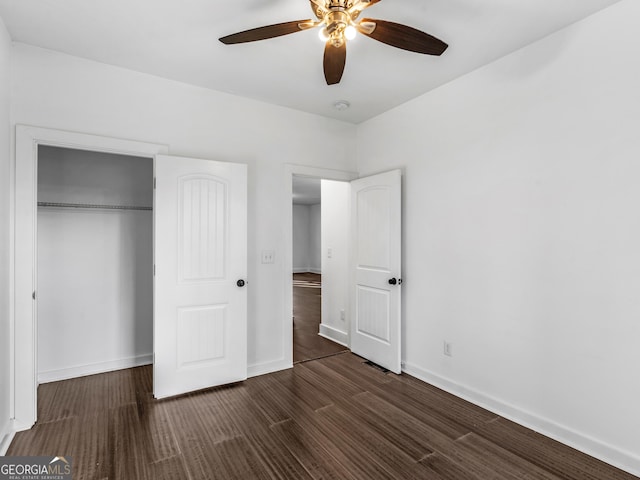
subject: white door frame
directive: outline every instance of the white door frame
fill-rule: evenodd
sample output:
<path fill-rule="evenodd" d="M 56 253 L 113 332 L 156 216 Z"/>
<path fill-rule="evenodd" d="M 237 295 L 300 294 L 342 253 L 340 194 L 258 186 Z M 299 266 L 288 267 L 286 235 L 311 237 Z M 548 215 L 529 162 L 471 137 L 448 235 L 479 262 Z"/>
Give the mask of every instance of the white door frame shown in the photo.
<path fill-rule="evenodd" d="M 16 124 L 14 179 L 10 193 L 13 203 L 11 234 L 10 292 L 12 292 L 10 307 L 11 362 L 10 395 L 10 408 L 14 432 L 31 428 L 37 419 L 37 321 L 36 302 L 31 298 L 37 284 L 37 172 L 38 146 L 42 145 L 150 158 L 154 158 L 156 154 L 168 154 L 168 145 L 157 144 Z"/>
<path fill-rule="evenodd" d="M 283 209 L 285 213 L 284 226 L 284 256 L 283 267 L 284 289 L 283 340 L 283 362 L 290 367 L 293 365 L 293 281 L 292 277 L 293 265 L 293 193 L 292 188 L 293 176 L 300 176 L 339 181 L 349 182 L 358 178 L 358 173 L 352 172 L 289 164 L 285 164 L 284 180 Z"/>

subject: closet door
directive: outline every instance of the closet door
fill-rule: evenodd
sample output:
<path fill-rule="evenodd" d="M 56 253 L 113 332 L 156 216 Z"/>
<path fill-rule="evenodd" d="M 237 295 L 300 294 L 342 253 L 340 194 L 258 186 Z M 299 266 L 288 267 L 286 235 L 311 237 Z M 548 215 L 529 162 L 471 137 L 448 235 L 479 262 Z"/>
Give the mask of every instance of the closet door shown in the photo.
<path fill-rule="evenodd" d="M 154 326 L 154 397 L 161 398 L 247 379 L 247 289 L 246 282 L 247 260 L 247 172 L 246 165 L 158 155 L 155 164 L 156 183 L 154 213 L 155 255 Z"/>

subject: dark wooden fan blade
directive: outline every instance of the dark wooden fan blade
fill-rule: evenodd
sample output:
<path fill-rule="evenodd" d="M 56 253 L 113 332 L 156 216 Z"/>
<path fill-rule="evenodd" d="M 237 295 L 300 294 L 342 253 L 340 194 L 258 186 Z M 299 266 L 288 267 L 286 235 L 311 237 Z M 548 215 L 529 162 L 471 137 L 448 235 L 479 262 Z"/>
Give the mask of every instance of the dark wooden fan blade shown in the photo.
<path fill-rule="evenodd" d="M 372 31 L 362 28 L 358 28 L 361 33 L 381 42 L 398 48 L 418 53 L 433 55 L 440 55 L 449 47 L 446 43 L 424 32 L 408 26 L 388 21 L 373 19 L 363 19 L 361 23 L 366 24 L 375 23 L 376 27 Z"/>
<path fill-rule="evenodd" d="M 218 40 L 227 45 L 232 44 L 243 43 L 257 41 L 285 35 L 301 31 L 309 27 L 305 25 L 309 25 L 313 26 L 312 20 L 306 19 L 307 20 L 302 20 L 287 22 L 266 26 L 256 28 L 240 32 L 223 37 Z"/>
<path fill-rule="evenodd" d="M 346 41 L 339 48 L 332 45 L 331 40 L 326 43 L 324 54 L 324 72 L 327 85 L 331 85 L 339 83 L 343 74 L 346 62 Z"/>

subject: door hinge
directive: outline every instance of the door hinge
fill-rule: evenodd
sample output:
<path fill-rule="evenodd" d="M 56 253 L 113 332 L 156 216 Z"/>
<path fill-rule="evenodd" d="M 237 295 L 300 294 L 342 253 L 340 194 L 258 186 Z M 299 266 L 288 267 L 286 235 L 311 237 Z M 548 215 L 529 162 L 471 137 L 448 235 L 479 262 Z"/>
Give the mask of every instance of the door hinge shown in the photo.
<path fill-rule="evenodd" d="M 157 181 L 156 183 L 156 178 L 154 178 L 153 187 L 155 189 L 156 189 L 156 185 Z"/>
<path fill-rule="evenodd" d="M 156 266 L 154 263 L 153 268 L 153 274 L 155 277 L 156 273 Z"/>
<path fill-rule="evenodd" d="M 36 300 L 36 291 L 33 291 L 32 295 L 32 299 L 35 300 Z"/>

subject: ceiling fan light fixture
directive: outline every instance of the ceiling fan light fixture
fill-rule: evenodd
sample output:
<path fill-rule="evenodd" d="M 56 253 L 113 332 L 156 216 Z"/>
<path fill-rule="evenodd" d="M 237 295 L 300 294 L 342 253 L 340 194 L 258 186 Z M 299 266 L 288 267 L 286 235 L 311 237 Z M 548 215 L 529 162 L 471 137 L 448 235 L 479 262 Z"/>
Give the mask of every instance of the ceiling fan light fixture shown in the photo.
<path fill-rule="evenodd" d="M 356 28 L 352 25 L 350 25 L 346 27 L 344 31 L 344 35 L 347 40 L 353 40 L 356 36 L 357 32 Z"/>
<path fill-rule="evenodd" d="M 331 37 L 329 33 L 328 32 L 326 27 L 323 27 L 325 28 L 321 28 L 318 32 L 318 35 L 319 39 L 323 42 L 327 42 Z"/>
<path fill-rule="evenodd" d="M 345 39 L 341 32 L 338 32 L 333 34 L 332 33 L 330 41 L 332 46 L 336 48 L 338 48 L 342 47 L 345 43 Z"/>

